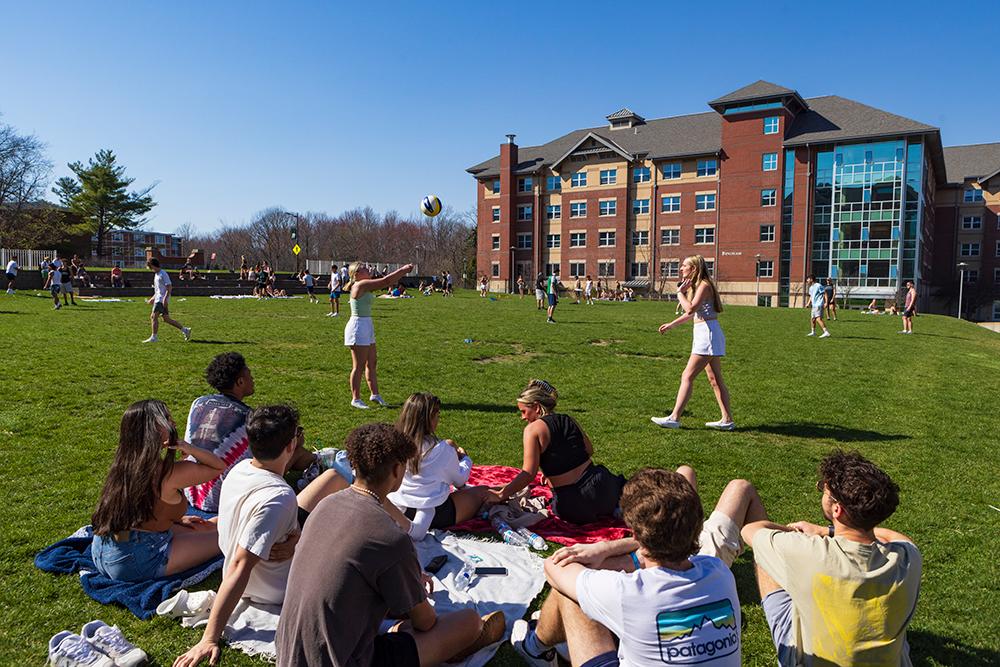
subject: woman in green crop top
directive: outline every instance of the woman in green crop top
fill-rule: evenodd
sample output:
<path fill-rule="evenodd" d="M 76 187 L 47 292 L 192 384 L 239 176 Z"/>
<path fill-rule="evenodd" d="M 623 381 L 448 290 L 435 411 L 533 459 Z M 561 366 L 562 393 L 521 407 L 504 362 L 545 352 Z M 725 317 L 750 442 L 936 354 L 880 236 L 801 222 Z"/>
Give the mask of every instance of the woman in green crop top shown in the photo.
<path fill-rule="evenodd" d="M 379 394 L 376 371 L 377 357 L 374 331 L 371 315 L 372 303 L 375 297 L 374 291 L 396 283 L 412 270 L 413 264 L 408 264 L 378 279 L 371 278 L 371 274 L 367 266 L 359 262 L 354 262 L 349 269 L 349 302 L 351 314 L 344 331 L 344 344 L 351 349 L 352 365 L 350 380 L 352 397 L 351 406 L 365 410 L 369 407 L 361 398 L 360 393 L 362 368 L 371 394 L 369 400 L 384 406 L 385 402 Z"/>

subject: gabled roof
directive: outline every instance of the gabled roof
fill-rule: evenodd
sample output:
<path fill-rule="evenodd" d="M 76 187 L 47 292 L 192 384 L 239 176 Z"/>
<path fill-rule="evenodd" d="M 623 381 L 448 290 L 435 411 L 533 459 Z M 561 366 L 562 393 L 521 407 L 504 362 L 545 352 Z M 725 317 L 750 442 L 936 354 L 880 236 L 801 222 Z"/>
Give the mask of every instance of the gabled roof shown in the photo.
<path fill-rule="evenodd" d="M 739 102 L 744 102 L 767 98 L 780 97 L 791 95 L 798 96 L 797 91 L 762 80 L 757 81 L 709 102 L 709 106 L 724 105 Z"/>
<path fill-rule="evenodd" d="M 967 179 L 975 179 L 984 182 L 1000 173 L 1000 143 L 979 144 L 947 147 L 943 148 L 948 184 L 962 184 Z"/>
<path fill-rule="evenodd" d="M 848 140 L 895 135 L 918 134 L 937 132 L 938 128 L 839 96 L 827 96 L 809 99 L 810 108 L 797 116 L 785 133 L 785 146 L 792 146 L 809 144 L 843 142 Z"/>
<path fill-rule="evenodd" d="M 560 164 L 589 140 L 593 139 L 596 143 L 600 144 L 611 151 L 616 153 L 624 159 L 628 161 L 633 161 L 636 157 L 626 151 L 613 141 L 589 131 L 567 151 L 550 165 L 553 169 Z"/>
<path fill-rule="evenodd" d="M 606 119 L 610 121 L 629 118 L 635 118 L 641 121 L 645 119 L 627 108 L 623 108 L 618 111 L 606 116 Z"/>

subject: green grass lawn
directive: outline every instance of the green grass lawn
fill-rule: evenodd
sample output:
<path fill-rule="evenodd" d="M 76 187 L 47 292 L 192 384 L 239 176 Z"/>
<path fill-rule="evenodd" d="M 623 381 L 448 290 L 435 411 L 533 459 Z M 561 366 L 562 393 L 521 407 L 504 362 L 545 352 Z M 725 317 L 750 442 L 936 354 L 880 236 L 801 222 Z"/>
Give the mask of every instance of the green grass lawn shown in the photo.
<path fill-rule="evenodd" d="M 898 318 L 843 312 L 829 340 L 807 338 L 807 310 L 730 308 L 721 316 L 729 348 L 723 365 L 739 429 L 731 434 L 708 431 L 701 424 L 719 417 L 707 380 L 700 379 L 681 431 L 658 430 L 648 418 L 669 411 L 690 349 L 690 328 L 659 336 L 655 327 L 673 316 L 673 306 L 651 302 L 559 306 L 556 325 L 547 325 L 530 298 L 479 299 L 473 292 L 375 303 L 382 394 L 394 407 L 364 412 L 350 408 L 347 378 L 350 362 L 341 334 L 347 318 L 324 318 L 327 307 L 303 299 L 264 302 L 174 299 L 172 315 L 193 328 L 193 341 L 184 343 L 178 331 L 164 326 L 158 345 L 139 344 L 148 334 L 148 307 L 139 298 L 130 303 L 88 303 L 54 312 L 49 298 L 22 291 L 16 297 L 0 296 L 0 337 L 4 351 L 4 399 L 0 407 L 0 581 L 0 664 L 42 664 L 50 635 L 97 618 L 119 626 L 158 663 L 167 665 L 201 635 L 168 620 L 139 621 L 124 609 L 99 605 L 84 595 L 75 576 L 53 576 L 34 569 L 34 553 L 88 522 L 115 448 L 120 417 L 128 403 L 151 396 L 164 400 L 182 425 L 192 399 L 207 391 L 202 371 L 214 354 L 234 349 L 246 355 L 258 388 L 250 404 L 285 401 L 298 405 L 311 446 L 339 445 L 351 428 L 370 420 L 394 420 L 401 402 L 414 390 L 433 391 L 444 402 L 439 434 L 456 439 L 480 463 L 520 465 L 522 427 L 513 401 L 529 378 L 543 377 L 559 388 L 561 410 L 573 415 L 593 439 L 597 460 L 626 475 L 643 466 L 693 465 L 699 473 L 703 500 L 709 510 L 729 478 L 744 477 L 756 484 L 774 521 L 822 520 L 814 484 L 817 461 L 835 447 L 857 448 L 887 470 L 901 487 L 901 506 L 888 525 L 913 537 L 924 555 L 922 594 L 909 634 L 915 665 L 1000 665 L 1000 536 L 998 461 L 997 379 L 1000 374 L 1000 336 L 973 325 L 937 316 L 918 317 L 913 336 L 897 335 Z M 734 566 L 744 613 L 744 665 L 773 664 L 773 653 L 747 553 Z M 225 665 L 255 664 L 240 653 L 224 652 Z M 508 646 L 497 662 L 518 664 Z"/>

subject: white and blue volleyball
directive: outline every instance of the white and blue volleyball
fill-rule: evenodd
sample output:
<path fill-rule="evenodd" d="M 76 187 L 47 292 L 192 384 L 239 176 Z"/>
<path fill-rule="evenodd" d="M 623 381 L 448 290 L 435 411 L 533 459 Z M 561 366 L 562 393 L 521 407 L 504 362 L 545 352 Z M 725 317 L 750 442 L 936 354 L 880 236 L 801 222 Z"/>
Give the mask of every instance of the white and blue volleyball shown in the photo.
<path fill-rule="evenodd" d="M 429 217 L 433 217 L 439 214 L 443 208 L 440 199 L 434 195 L 427 195 L 421 200 L 420 207 L 423 214 Z"/>

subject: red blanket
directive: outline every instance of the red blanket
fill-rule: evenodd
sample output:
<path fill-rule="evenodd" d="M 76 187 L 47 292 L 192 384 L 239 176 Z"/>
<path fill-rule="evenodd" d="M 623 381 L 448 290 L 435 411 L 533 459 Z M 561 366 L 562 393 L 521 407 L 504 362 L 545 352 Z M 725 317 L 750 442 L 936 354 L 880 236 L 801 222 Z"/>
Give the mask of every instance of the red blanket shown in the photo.
<path fill-rule="evenodd" d="M 592 543 L 629 537 L 630 533 L 621 520 L 607 519 L 584 525 L 576 525 L 552 516 L 532 526 L 531 529 L 546 540 L 565 545 L 580 543 Z M 477 465 L 472 468 L 469 480 L 470 485 L 502 486 L 514 479 L 521 470 L 505 466 L 485 466 Z M 454 530 L 463 530 L 473 532 L 488 532 L 492 530 L 489 522 L 481 519 L 473 519 L 455 526 Z M 553 494 L 550 488 L 542 484 L 540 473 L 528 487 L 531 497 L 541 496 L 550 500 Z"/>

